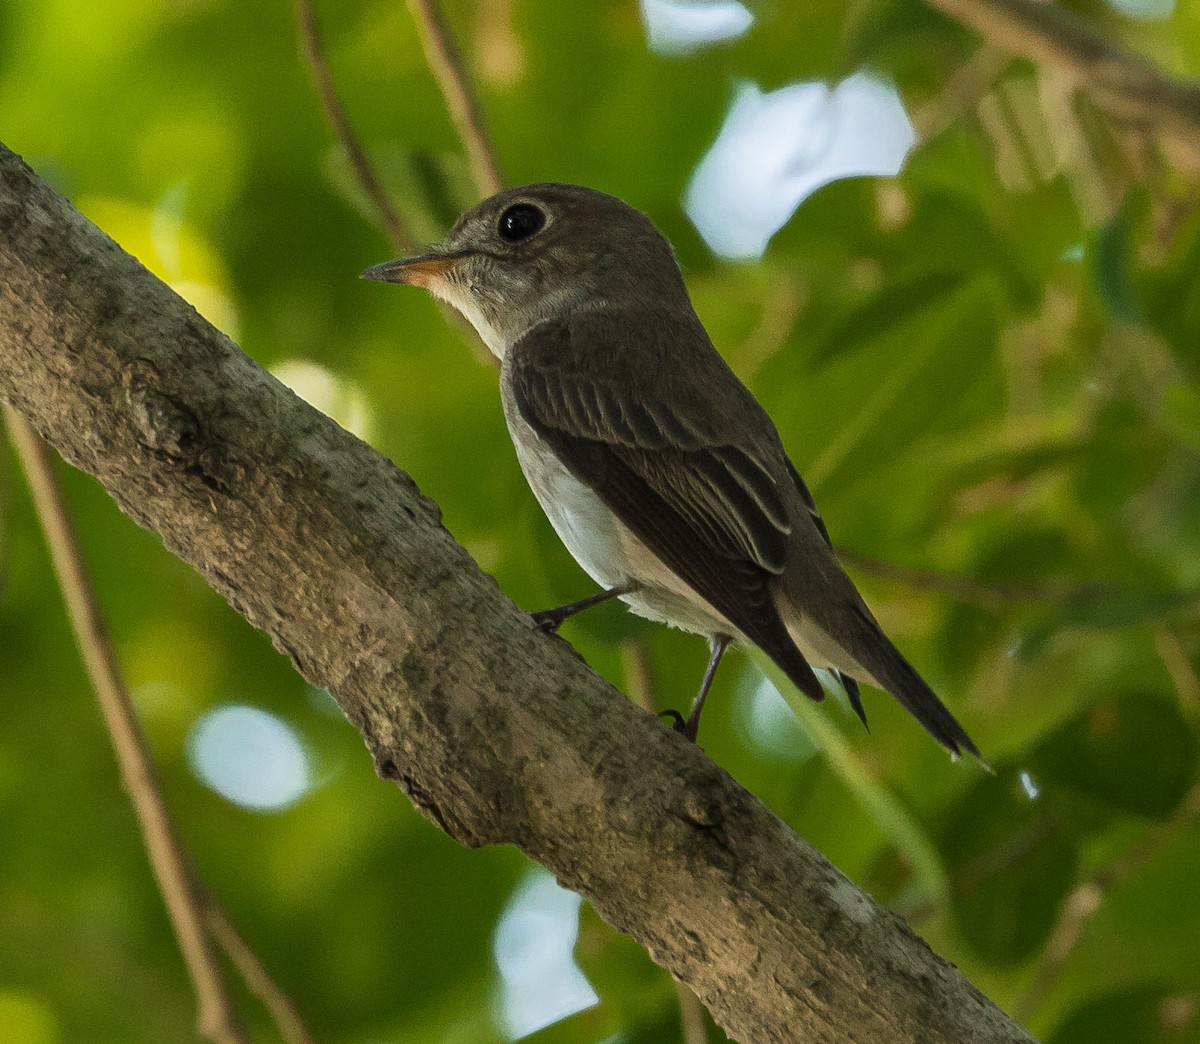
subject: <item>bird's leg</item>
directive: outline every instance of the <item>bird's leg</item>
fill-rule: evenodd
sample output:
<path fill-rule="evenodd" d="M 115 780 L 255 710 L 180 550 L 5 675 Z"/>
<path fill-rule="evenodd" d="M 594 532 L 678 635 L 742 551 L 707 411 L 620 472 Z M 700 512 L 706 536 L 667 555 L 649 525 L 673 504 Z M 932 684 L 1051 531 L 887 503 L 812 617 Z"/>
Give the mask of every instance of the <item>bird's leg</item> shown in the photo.
<path fill-rule="evenodd" d="M 549 633 L 555 633 L 566 619 L 594 606 L 622 595 L 631 593 L 637 589 L 637 582 L 632 580 L 612 588 L 556 608 L 532 613 L 531 617 L 538 626 Z"/>
<path fill-rule="evenodd" d="M 695 742 L 702 709 L 714 679 L 718 667 L 725 652 L 732 641 L 731 636 L 724 634 L 717 634 L 710 637 L 710 658 L 697 696 L 686 721 L 680 719 L 674 727 L 688 740 Z"/>

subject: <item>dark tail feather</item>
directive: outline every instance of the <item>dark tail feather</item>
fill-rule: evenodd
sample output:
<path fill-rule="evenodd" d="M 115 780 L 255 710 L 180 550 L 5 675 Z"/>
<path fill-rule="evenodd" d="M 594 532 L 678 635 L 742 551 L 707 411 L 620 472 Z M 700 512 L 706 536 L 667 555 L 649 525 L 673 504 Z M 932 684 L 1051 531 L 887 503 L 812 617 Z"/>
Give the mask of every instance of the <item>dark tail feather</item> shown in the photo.
<path fill-rule="evenodd" d="M 859 683 L 840 669 L 836 673 L 851 706 L 869 734 L 870 728 L 862 701 Z"/>
<path fill-rule="evenodd" d="M 858 662 L 920 722 L 932 736 L 956 758 L 965 751 L 983 761 L 978 748 L 952 714 L 867 613 L 861 612 L 857 614 L 863 629 L 853 651 Z"/>

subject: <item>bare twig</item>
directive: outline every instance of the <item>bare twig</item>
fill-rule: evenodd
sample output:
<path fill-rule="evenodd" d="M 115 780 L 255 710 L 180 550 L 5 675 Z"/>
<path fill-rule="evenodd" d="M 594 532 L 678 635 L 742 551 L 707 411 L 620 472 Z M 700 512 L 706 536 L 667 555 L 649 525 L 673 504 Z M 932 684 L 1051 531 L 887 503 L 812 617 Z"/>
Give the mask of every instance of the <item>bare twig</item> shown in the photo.
<path fill-rule="evenodd" d="M 87 572 L 47 447 L 19 414 L 6 407 L 6 417 L 14 444 L 24 466 L 76 635 L 117 753 L 124 783 L 145 838 L 147 850 L 199 997 L 201 1032 L 222 1044 L 247 1041 L 231 1001 L 203 923 L 229 955 L 253 992 L 263 1000 L 287 1044 L 313 1044 L 291 1001 L 271 979 L 262 964 L 238 934 L 222 904 L 200 883 L 171 819 L 152 758 L 142 732 Z"/>
<path fill-rule="evenodd" d="M 621 645 L 621 661 L 627 689 L 634 702 L 651 714 L 657 713 L 649 662 L 644 641 L 632 640 Z"/>
<path fill-rule="evenodd" d="M 1025 1018 L 1037 1011 L 1058 979 L 1062 969 L 1090 920 L 1102 905 L 1104 893 L 1093 881 L 1083 881 L 1066 898 L 1039 958 L 1033 981 L 1017 1004 L 1017 1009 Z"/>
<path fill-rule="evenodd" d="M 1160 133 L 1171 142 L 1175 156 L 1200 165 L 1200 84 L 1177 81 L 1142 58 L 1113 43 L 1083 19 L 1060 6 L 1033 0 L 926 0 L 929 4 L 978 31 L 995 47 L 1045 65 L 1057 66 L 1078 86 L 1120 120 Z"/>
<path fill-rule="evenodd" d="M 248 987 L 260 1000 L 271 1016 L 283 1040 L 288 1044 L 314 1044 L 314 1039 L 301 1019 L 293 1001 L 276 983 L 258 957 L 238 932 L 221 903 L 205 889 L 203 894 L 206 923 L 213 936 L 237 968 Z"/>
<path fill-rule="evenodd" d="M 706 1044 L 708 1037 L 704 1007 L 694 993 L 684 984 L 675 979 L 675 986 L 679 1001 L 680 1011 L 681 1033 L 683 1044 Z"/>
<path fill-rule="evenodd" d="M 1011 55 L 984 44 L 958 69 L 939 93 L 914 113 L 913 120 L 923 141 L 929 141 L 945 131 L 964 115 L 974 110 L 996 81 L 1012 62 Z"/>
<path fill-rule="evenodd" d="M 406 0 L 417 26 L 427 61 L 437 81 L 468 157 L 469 166 L 479 194 L 483 197 L 491 196 L 502 189 L 504 183 L 495 149 L 487 130 L 479 103 L 461 54 L 437 0 Z"/>
<path fill-rule="evenodd" d="M 782 273 L 773 282 L 762 303 L 761 311 L 756 325 L 729 356 L 737 361 L 739 375 L 750 385 L 763 366 L 780 350 L 794 326 L 809 296 L 806 287 L 796 278 Z"/>
<path fill-rule="evenodd" d="M 492 82 L 511 86 L 520 78 L 526 63 L 525 46 L 514 24 L 515 0 L 480 0 L 475 5 L 474 45 L 472 49 L 477 67 L 484 78 Z"/>
<path fill-rule="evenodd" d="M 320 30 L 312 0 L 295 0 L 300 38 L 304 55 L 312 73 L 324 113 L 358 184 L 374 208 L 392 244 L 399 253 L 411 253 L 414 249 L 414 241 L 405 222 L 393 206 L 380 178 L 371 163 L 349 120 L 336 89 L 325 55 Z"/>
<path fill-rule="evenodd" d="M 1170 675 L 1179 698 L 1180 709 L 1191 722 L 1200 724 L 1200 676 L 1192 665 L 1191 657 L 1177 633 L 1168 626 L 1160 625 L 1154 632 L 1155 645 L 1160 659 Z"/>
<path fill-rule="evenodd" d="M 949 595 L 961 601 L 992 608 L 1009 605 L 1044 602 L 1057 602 L 1103 592 L 1108 585 L 1098 582 L 990 583 L 955 574 L 906 566 L 878 559 L 844 547 L 838 547 L 838 558 L 853 569 L 914 588 Z"/>
<path fill-rule="evenodd" d="M 170 817 L 148 749 L 116 658 L 85 566 L 47 447 L 23 418 L 6 405 L 5 414 L 14 445 L 26 471 L 37 514 L 43 528 L 79 647 L 98 699 L 116 754 L 123 782 L 134 809 L 153 870 L 196 993 L 199 1033 L 216 1044 L 248 1044 L 249 1039 L 239 1018 L 204 924 L 202 901 L 194 886 L 190 863 Z"/>
<path fill-rule="evenodd" d="M 1086 927 L 1112 889 L 1148 865 L 1163 849 L 1170 840 L 1182 831 L 1191 829 L 1200 813 L 1200 783 L 1189 791 L 1169 820 L 1149 828 L 1141 838 L 1113 863 L 1099 869 L 1075 888 L 1065 901 L 1027 989 L 1015 1006 L 1019 1018 L 1026 1019 L 1036 1014 L 1059 980 Z"/>

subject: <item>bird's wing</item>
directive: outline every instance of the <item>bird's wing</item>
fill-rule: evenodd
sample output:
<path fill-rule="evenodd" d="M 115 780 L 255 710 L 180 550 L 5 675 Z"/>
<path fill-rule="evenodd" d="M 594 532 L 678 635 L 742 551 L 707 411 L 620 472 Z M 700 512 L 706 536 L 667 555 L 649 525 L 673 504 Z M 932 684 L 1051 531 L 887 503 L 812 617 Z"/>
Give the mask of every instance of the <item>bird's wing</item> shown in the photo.
<path fill-rule="evenodd" d="M 776 661 L 808 695 L 819 700 L 824 691 L 788 633 L 771 596 L 770 581 L 784 569 L 793 524 L 781 486 L 792 481 L 785 456 L 766 414 L 714 351 L 698 325 L 683 334 L 704 340 L 666 345 L 662 338 L 681 336 L 658 314 L 597 313 L 539 324 L 506 352 L 504 381 L 522 417 L 576 477 L 593 489 L 629 530 L 706 601 Z M 679 366 L 690 367 L 693 379 L 684 396 L 677 391 Z M 766 446 L 748 436 L 769 432 Z M 663 365 L 663 352 L 670 348 L 671 365 Z"/>

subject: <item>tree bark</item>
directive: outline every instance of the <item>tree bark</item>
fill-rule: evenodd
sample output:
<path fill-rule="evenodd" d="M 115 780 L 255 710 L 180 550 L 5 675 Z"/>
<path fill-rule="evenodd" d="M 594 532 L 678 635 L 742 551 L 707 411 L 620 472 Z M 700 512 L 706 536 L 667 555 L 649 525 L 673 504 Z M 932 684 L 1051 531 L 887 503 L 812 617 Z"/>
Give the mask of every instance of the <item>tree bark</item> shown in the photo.
<path fill-rule="evenodd" d="M 380 776 L 397 781 L 426 816 L 465 845 L 514 843 L 590 901 L 604 918 L 646 945 L 655 959 L 696 992 L 721 1024 L 742 1042 L 1028 1042 L 1033 1039 L 891 914 L 876 904 L 704 755 L 597 678 L 564 642 L 538 631 L 441 527 L 439 511 L 401 470 L 288 391 L 44 184 L 18 157 L 0 145 L 0 393 L 76 466 L 96 476 L 126 512 L 197 569 L 246 618 L 265 631 L 311 683 L 328 688 L 366 740 Z"/>

